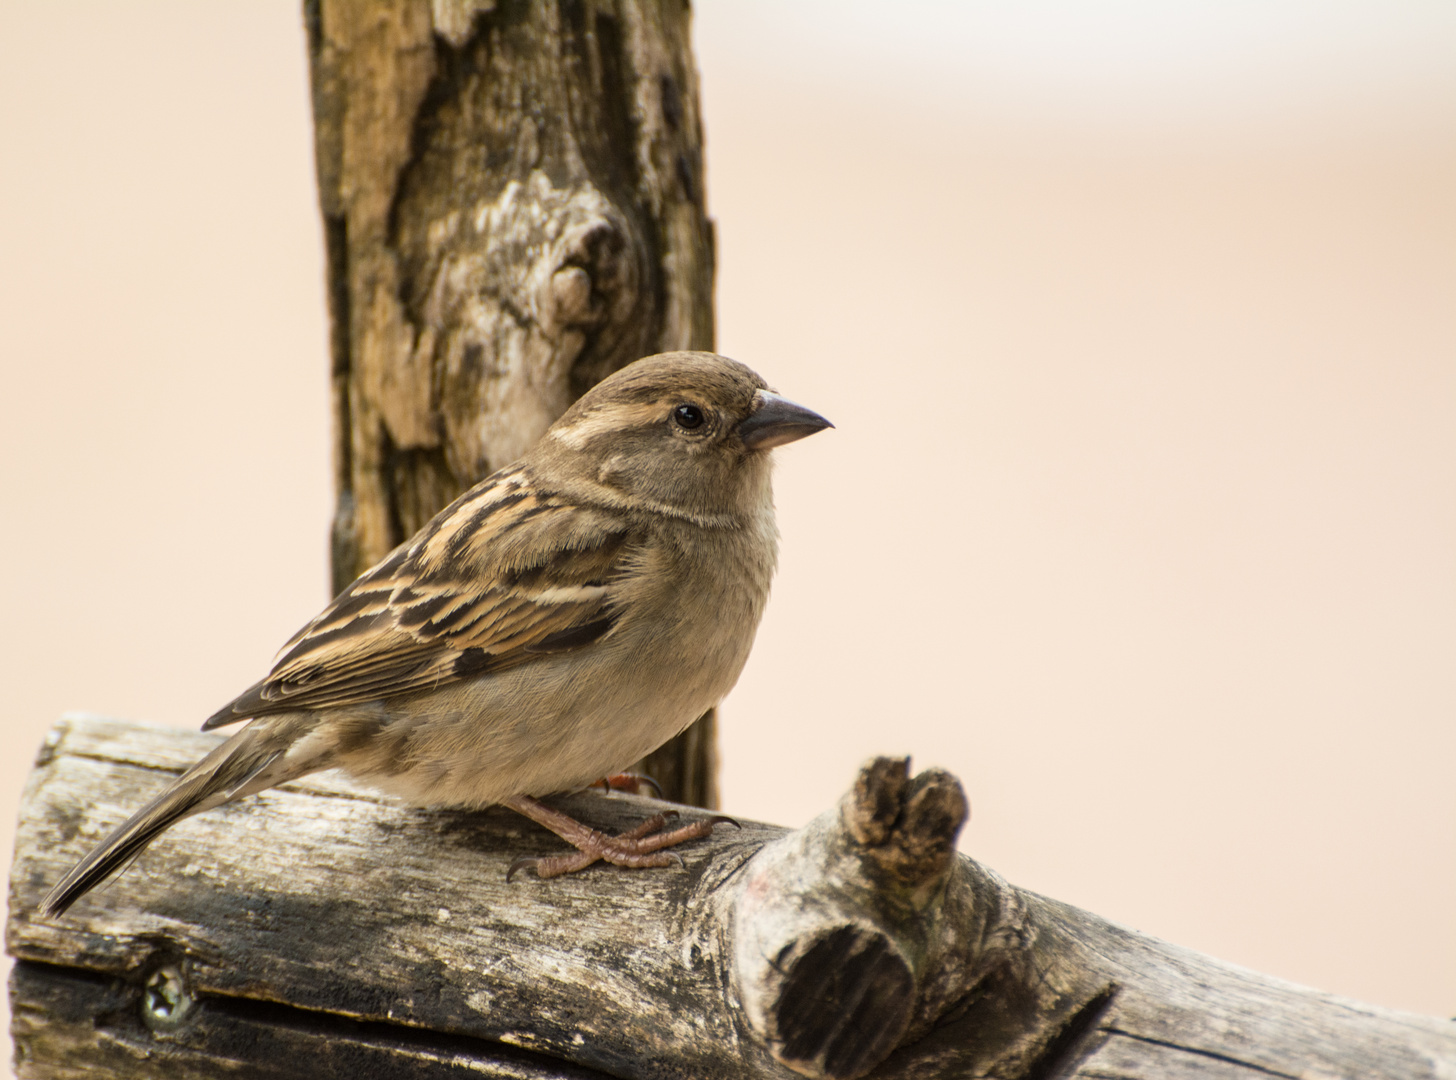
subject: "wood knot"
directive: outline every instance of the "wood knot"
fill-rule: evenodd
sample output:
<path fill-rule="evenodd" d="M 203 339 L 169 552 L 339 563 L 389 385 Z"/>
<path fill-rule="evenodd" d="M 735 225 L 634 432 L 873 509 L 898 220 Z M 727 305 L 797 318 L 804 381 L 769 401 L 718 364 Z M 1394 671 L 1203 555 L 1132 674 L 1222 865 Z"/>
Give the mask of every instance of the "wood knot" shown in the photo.
<path fill-rule="evenodd" d="M 551 280 L 552 300 L 552 312 L 556 322 L 565 325 L 582 322 L 588 319 L 591 313 L 592 279 L 582 267 L 572 265 L 562 268 L 554 273 Z"/>
<path fill-rule="evenodd" d="M 845 824 L 851 837 L 886 873 L 908 884 L 920 884 L 945 872 L 954 854 L 956 839 L 969 814 L 969 805 L 958 779 L 941 769 L 929 769 L 914 777 L 909 777 L 909 758 L 876 757 L 860 770 L 850 797 L 845 804 Z"/>

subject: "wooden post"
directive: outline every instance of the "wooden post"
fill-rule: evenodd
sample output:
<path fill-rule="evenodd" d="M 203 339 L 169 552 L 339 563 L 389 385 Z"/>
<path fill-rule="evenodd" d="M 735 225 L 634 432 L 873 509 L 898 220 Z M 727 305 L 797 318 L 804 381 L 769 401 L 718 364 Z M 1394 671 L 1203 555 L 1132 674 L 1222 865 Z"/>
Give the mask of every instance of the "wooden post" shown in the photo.
<path fill-rule="evenodd" d="M 954 850 L 967 805 L 956 778 L 935 769 L 912 777 L 902 759 L 871 761 L 837 805 L 797 832 L 749 822 L 683 849 L 685 868 L 635 872 L 606 867 L 547 881 L 505 875 L 512 858 L 560 845 L 549 834 L 509 812 L 455 813 L 407 809 L 326 773 L 183 822 L 151 847 L 124 876 L 55 920 L 38 917 L 35 905 L 66 867 L 145 798 L 217 742 L 213 736 L 79 717 L 53 728 L 25 791 L 11 882 L 7 948 L 17 961 L 11 986 L 19 1074 L 24 1080 L 85 1075 L 195 1077 L 615 1077 L 1052 1078 L 1436 1080 L 1456 1075 L 1456 1023 L 1363 1005 L 1232 967 L 1017 888 Z M 585 793 L 562 804 L 603 826 L 626 827 L 662 804 L 632 796 Z"/>
<path fill-rule="evenodd" d="M 320 199 L 325 231 L 330 305 L 337 506 L 331 541 L 335 592 L 403 541 L 461 492 L 528 449 L 577 396 L 615 369 L 655 351 L 713 348 L 711 225 L 706 215 L 696 73 L 689 48 L 689 10 L 679 0 L 306 0 Z M 713 718 L 710 714 L 640 766 L 675 800 L 709 807 L 716 803 Z"/>

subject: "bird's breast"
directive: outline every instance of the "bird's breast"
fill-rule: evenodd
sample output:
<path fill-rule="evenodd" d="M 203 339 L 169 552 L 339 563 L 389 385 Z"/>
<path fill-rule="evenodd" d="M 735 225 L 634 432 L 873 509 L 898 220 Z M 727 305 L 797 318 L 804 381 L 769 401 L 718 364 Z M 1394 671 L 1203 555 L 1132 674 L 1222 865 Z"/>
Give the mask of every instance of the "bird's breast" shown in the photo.
<path fill-rule="evenodd" d="M 609 633 L 585 646 L 438 690 L 409 702 L 383 703 L 398 714 L 380 732 L 394 744 L 388 756 L 361 755 L 355 770 L 389 791 L 420 804 L 488 805 L 514 794 L 542 795 L 580 787 L 627 768 L 675 735 L 728 693 L 745 665 L 767 598 L 777 550 L 771 518 L 767 526 L 738 530 L 664 530 L 641 549 L 636 565 L 612 587 L 612 601 L 619 618 Z"/>

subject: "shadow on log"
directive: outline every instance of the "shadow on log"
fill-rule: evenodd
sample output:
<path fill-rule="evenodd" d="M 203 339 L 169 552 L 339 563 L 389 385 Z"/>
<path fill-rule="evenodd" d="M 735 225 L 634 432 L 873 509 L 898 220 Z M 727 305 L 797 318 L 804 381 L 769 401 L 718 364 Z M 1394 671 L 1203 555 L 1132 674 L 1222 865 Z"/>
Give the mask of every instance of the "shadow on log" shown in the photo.
<path fill-rule="evenodd" d="M 745 1077 L 1256 1078 L 1431 1078 L 1456 1076 L 1456 1023 L 1362 1005 L 1219 963 L 1013 887 L 953 848 L 968 809 L 958 780 L 936 769 L 911 777 L 903 758 L 870 762 L 838 805 L 796 832 L 750 822 L 686 849 L 684 870 L 623 872 L 609 867 L 559 879 L 504 881 L 511 859 L 550 848 L 554 838 L 514 814 L 407 810 L 327 773 L 181 823 L 118 880 L 53 921 L 34 912 L 50 883 L 148 794 L 214 744 L 211 736 L 75 716 L 54 727 L 26 787 L 10 890 L 11 999 L 19 1076 L 312 1077 Z M 663 805 L 636 797 L 587 793 L 559 800 L 590 821 L 622 829 Z"/>

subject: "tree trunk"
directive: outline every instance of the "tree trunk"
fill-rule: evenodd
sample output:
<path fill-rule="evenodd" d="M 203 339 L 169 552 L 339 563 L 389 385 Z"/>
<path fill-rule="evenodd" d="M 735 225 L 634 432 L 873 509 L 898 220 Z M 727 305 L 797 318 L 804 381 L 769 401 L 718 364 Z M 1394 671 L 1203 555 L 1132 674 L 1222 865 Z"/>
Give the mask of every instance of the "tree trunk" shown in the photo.
<path fill-rule="evenodd" d="M 713 348 L 711 225 L 705 211 L 697 79 L 689 48 L 689 11 L 681 0 L 306 0 L 330 308 L 337 507 L 331 537 L 335 592 L 407 538 L 460 493 L 528 449 L 575 398 L 610 372 L 651 352 Z M 715 803 L 712 714 L 642 764 L 672 799 L 709 807 Z"/>
<path fill-rule="evenodd" d="M 219 741 L 213 736 L 79 717 L 54 727 L 26 787 L 11 882 L 7 947 L 16 960 L 11 988 L 18 1071 L 23 1080 L 59 1077 L 534 1077 L 712 1078 L 815 1077 L 1185 1080 L 1447 1080 L 1456 1074 L 1456 1022 L 1374 1008 L 1232 967 L 1017 888 L 954 850 L 967 805 L 956 778 L 934 769 L 912 778 L 903 760 L 877 759 L 836 806 L 797 832 L 749 822 L 683 848 L 683 869 L 630 871 L 607 867 L 546 881 L 506 875 L 513 858 L 563 849 L 554 837 L 510 812 L 450 813 L 406 808 L 327 773 L 179 823 L 117 881 L 54 920 L 35 913 L 50 883 L 133 808 Z M 599 825 L 628 827 L 663 805 L 632 796 L 585 793 L 561 804 Z"/>

